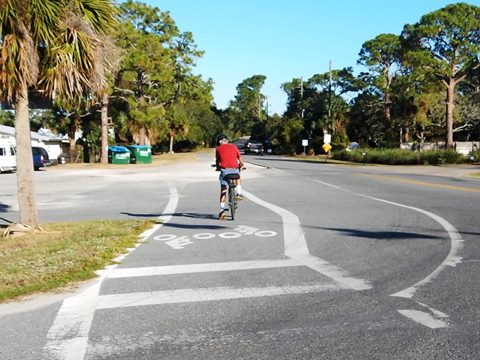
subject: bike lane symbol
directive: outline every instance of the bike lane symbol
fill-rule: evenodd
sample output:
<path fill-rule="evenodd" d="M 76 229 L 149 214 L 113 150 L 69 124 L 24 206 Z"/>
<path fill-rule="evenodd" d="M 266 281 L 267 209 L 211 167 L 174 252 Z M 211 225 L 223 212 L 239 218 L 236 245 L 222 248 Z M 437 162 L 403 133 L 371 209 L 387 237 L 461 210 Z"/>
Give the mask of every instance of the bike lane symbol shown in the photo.
<path fill-rule="evenodd" d="M 243 236 L 273 237 L 277 235 L 276 231 L 266 230 L 260 230 L 254 227 L 249 226 L 245 225 L 240 225 L 232 231 L 222 233 L 218 234 L 212 233 L 198 233 L 191 236 L 191 238 L 187 236 L 179 236 L 172 234 L 164 234 L 155 236 L 152 240 L 160 241 L 164 243 L 172 248 L 176 250 L 184 249 L 185 247 L 194 243 L 193 240 L 207 240 L 212 239 L 218 236 L 219 237 L 225 239 L 230 239 L 239 238 Z"/>

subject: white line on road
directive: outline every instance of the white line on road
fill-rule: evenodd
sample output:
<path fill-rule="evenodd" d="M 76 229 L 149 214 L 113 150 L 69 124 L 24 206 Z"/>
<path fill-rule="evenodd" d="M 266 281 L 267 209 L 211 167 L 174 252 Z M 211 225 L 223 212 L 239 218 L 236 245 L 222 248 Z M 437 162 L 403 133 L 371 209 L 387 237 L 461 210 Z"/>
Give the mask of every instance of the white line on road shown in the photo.
<path fill-rule="evenodd" d="M 446 220 L 435 214 L 420 208 L 409 206 L 394 202 L 385 200 L 362 194 L 357 194 L 364 197 L 396 206 L 412 210 L 428 216 L 440 224 L 446 231 L 450 238 L 450 244 L 451 244 L 449 253 L 442 263 L 429 275 L 420 281 L 406 289 L 402 290 L 391 295 L 392 296 L 410 298 L 414 295 L 418 288 L 433 280 L 435 278 L 448 266 L 456 266 L 463 259 L 458 254 L 463 246 L 463 240 L 460 234 L 453 225 L 452 225 Z"/>
<path fill-rule="evenodd" d="M 169 200 L 161 216 L 157 218 L 160 223 L 156 224 L 150 229 L 144 232 L 141 236 L 141 241 L 144 241 L 157 231 L 163 224 L 168 222 L 172 217 L 178 204 L 179 196 L 177 189 L 171 183 L 169 188 L 170 196 Z"/>
<path fill-rule="evenodd" d="M 366 290 L 372 287 L 368 281 L 361 279 L 355 278 L 350 276 L 347 271 L 342 269 L 337 266 L 333 265 L 326 261 L 320 258 L 314 256 L 310 254 L 306 254 L 302 255 L 294 255 L 293 258 L 304 265 L 336 281 L 341 283 L 351 289 L 358 290 Z"/>
<path fill-rule="evenodd" d="M 243 191 L 244 195 L 252 201 L 276 213 L 282 217 L 284 233 L 285 255 L 318 272 L 330 278 L 335 281 L 355 290 L 365 290 L 371 288 L 370 282 L 352 277 L 344 270 L 321 259 L 310 254 L 308 248 L 298 217 L 289 211 L 273 204 L 267 202 L 246 191 Z"/>
<path fill-rule="evenodd" d="M 205 301 L 230 300 L 235 299 L 259 297 L 266 297 L 283 295 L 304 294 L 347 289 L 340 284 L 331 284 L 319 284 L 295 286 L 289 286 L 254 288 L 253 287 L 247 288 L 222 287 L 191 289 L 184 289 L 165 291 L 142 292 L 122 294 L 103 295 L 98 298 L 97 309 L 105 309 L 125 307 L 131 307 L 180 303 L 187 303 Z"/>
<path fill-rule="evenodd" d="M 314 179 L 310 179 L 312 180 L 323 185 L 324 185 L 337 189 L 341 190 L 342 188 L 338 186 L 324 182 Z"/>
<path fill-rule="evenodd" d="M 296 255 L 302 255 L 309 254 L 308 247 L 302 230 L 300 224 L 299 218 L 294 214 L 289 211 L 278 206 L 267 202 L 246 191 L 243 191 L 245 196 L 249 198 L 252 201 L 276 213 L 281 216 L 283 221 L 284 239 L 285 248 L 284 251 L 285 255 L 291 258 Z"/>
<path fill-rule="evenodd" d="M 144 277 L 142 276 L 156 276 L 193 273 L 216 272 L 259 269 L 288 267 L 303 266 L 303 264 L 291 259 L 286 259 L 284 260 L 266 260 L 250 261 L 230 262 L 208 263 L 177 265 L 152 267 L 130 268 L 116 268 L 109 273 L 109 278 Z"/>
<path fill-rule="evenodd" d="M 431 218 L 441 225 L 445 229 L 451 240 L 450 252 L 444 260 L 432 273 L 422 280 L 406 289 L 402 290 L 391 295 L 399 297 L 410 298 L 414 295 L 418 288 L 431 281 L 436 277 L 448 266 L 455 266 L 462 261 L 462 257 L 458 255 L 463 246 L 463 240 L 460 234 L 456 228 L 446 220 L 435 214 L 417 207 L 410 206 L 359 193 L 358 193 L 323 182 L 313 179 L 312 180 L 331 187 L 377 201 L 412 210 L 423 214 Z"/>
<path fill-rule="evenodd" d="M 418 288 L 430 282 L 434 279 L 448 266 L 455 266 L 462 261 L 462 257 L 458 255 L 463 247 L 464 241 L 456 228 L 446 220 L 439 216 L 423 209 L 394 202 L 351 191 L 340 187 L 316 180 L 312 180 L 331 187 L 377 201 L 415 211 L 423 214 L 431 218 L 440 224 L 446 231 L 450 238 L 450 249 L 449 253 L 442 263 L 430 274 L 426 277 L 413 285 L 405 289 L 390 295 L 391 296 L 407 298 L 412 298 Z M 403 315 L 423 325 L 433 328 L 446 327 L 448 323 L 438 318 L 445 318 L 449 316 L 424 304 L 418 303 L 421 305 L 428 308 L 431 314 L 415 310 L 397 310 Z"/>
<path fill-rule="evenodd" d="M 442 320 L 437 318 L 426 312 L 415 310 L 398 310 L 399 313 L 408 318 L 416 322 L 433 329 L 440 328 L 444 328 L 448 326 L 446 322 Z"/>
<path fill-rule="evenodd" d="M 44 354 L 48 355 L 47 359 L 76 360 L 83 359 L 86 351 L 88 340 L 88 334 L 96 307 L 96 302 L 103 276 L 95 282 L 96 283 L 77 295 L 64 300 L 61 307 L 58 312 L 54 322 L 47 334 L 47 343 L 44 349 Z"/>
<path fill-rule="evenodd" d="M 86 353 L 88 342 L 88 335 L 97 303 L 101 283 L 117 265 L 113 265 L 99 272 L 100 276 L 96 283 L 77 295 L 71 297 L 64 300 L 50 329 L 47 335 L 47 343 L 44 348 L 44 352 L 49 360 L 83 360 Z M 178 193 L 174 185 L 169 186 L 170 197 L 166 207 L 164 213 L 169 214 L 173 214 L 178 203 Z M 164 224 L 157 224 L 151 229 L 143 233 L 139 238 L 143 241 L 153 234 L 153 230 L 157 230 Z M 166 217 L 160 216 L 158 220 L 166 222 L 171 219 L 171 215 Z"/>

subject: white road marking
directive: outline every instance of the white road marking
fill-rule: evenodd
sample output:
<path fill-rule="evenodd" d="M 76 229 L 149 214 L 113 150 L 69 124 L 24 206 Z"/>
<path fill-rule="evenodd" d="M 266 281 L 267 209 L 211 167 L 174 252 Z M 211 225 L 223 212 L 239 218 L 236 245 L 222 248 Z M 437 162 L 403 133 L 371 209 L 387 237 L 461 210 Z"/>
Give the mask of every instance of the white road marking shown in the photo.
<path fill-rule="evenodd" d="M 45 354 L 48 354 L 48 359 L 69 359 L 74 360 L 79 359 L 83 359 L 86 351 L 90 326 L 96 306 L 96 302 L 102 278 L 97 281 L 97 282 L 78 295 L 65 299 L 57 314 L 56 318 L 47 335 L 47 344 L 44 350 Z"/>
<path fill-rule="evenodd" d="M 206 240 L 218 237 L 225 239 L 235 239 L 243 236 L 244 235 L 252 235 L 260 237 L 272 237 L 278 234 L 274 231 L 264 230 L 260 231 L 256 228 L 250 226 L 244 225 L 239 225 L 235 230 L 218 234 L 214 233 L 200 233 L 192 235 L 192 238 L 198 240 Z M 188 236 L 178 236 L 174 234 L 159 234 L 161 235 L 154 236 L 153 240 L 157 241 L 161 241 L 176 250 L 181 250 L 185 248 L 185 247 L 194 243 Z"/>
<path fill-rule="evenodd" d="M 336 185 L 331 184 L 324 182 L 314 179 L 311 179 L 311 180 L 321 184 L 327 186 L 337 189 L 342 190 L 342 188 Z"/>
<path fill-rule="evenodd" d="M 407 298 L 412 298 L 416 291 L 422 286 L 436 278 L 448 265 L 453 267 L 462 262 L 462 258 L 458 255 L 463 247 L 464 241 L 456 228 L 446 220 L 435 214 L 417 207 L 410 206 L 386 200 L 355 192 L 345 189 L 323 182 L 317 180 L 311 179 L 312 180 L 331 187 L 377 201 L 419 212 L 431 218 L 440 224 L 446 231 L 450 238 L 450 249 L 449 253 L 442 263 L 430 274 L 426 277 L 413 285 L 405 289 L 390 295 L 391 296 Z M 434 316 L 428 313 L 415 310 L 398 310 L 401 314 L 423 325 L 433 328 L 439 328 L 448 326 L 446 322 L 438 318 L 447 318 L 449 316 L 424 304 L 418 303 L 427 308 Z"/>
<path fill-rule="evenodd" d="M 121 294 L 103 295 L 98 298 L 97 309 L 105 309 L 154 305 L 208 301 L 228 300 L 235 299 L 259 297 L 266 297 L 283 295 L 304 294 L 347 289 L 341 285 L 332 283 L 330 284 L 315 284 L 295 286 L 288 286 L 253 288 L 254 287 L 246 288 L 222 287 L 210 288 L 184 289 L 165 291 L 142 292 Z"/>
<path fill-rule="evenodd" d="M 434 309 L 430 307 L 423 303 L 419 302 L 416 302 L 420 305 L 428 309 L 435 317 L 440 318 L 446 318 L 450 317 L 448 315 L 444 313 Z"/>
<path fill-rule="evenodd" d="M 245 196 L 252 201 L 276 213 L 282 217 L 284 234 L 284 243 L 285 247 L 284 251 L 285 255 L 292 258 L 295 254 L 302 255 L 309 254 L 309 252 L 307 244 L 297 216 L 289 211 L 278 206 L 267 202 L 244 190 L 243 192 Z"/>
<path fill-rule="evenodd" d="M 453 225 L 452 225 L 446 220 L 435 214 L 420 208 L 409 206 L 394 202 L 385 200 L 362 194 L 357 194 L 365 197 L 392 205 L 412 210 L 424 214 L 436 221 L 445 229 L 450 238 L 450 244 L 451 244 L 449 253 L 442 263 L 430 274 L 420 281 L 410 287 L 390 295 L 392 296 L 408 298 L 412 298 L 418 288 L 428 283 L 438 276 L 447 266 L 455 266 L 462 261 L 462 257 L 458 256 L 458 254 L 463 247 L 463 240 L 460 234 Z"/>
<path fill-rule="evenodd" d="M 444 328 L 448 326 L 446 322 L 440 319 L 436 318 L 430 314 L 426 312 L 415 310 L 398 310 L 399 313 L 408 318 L 416 322 L 433 329 Z"/>
<path fill-rule="evenodd" d="M 83 360 L 86 353 L 88 340 L 88 335 L 97 303 L 101 283 L 117 265 L 113 265 L 99 272 L 100 277 L 96 283 L 77 295 L 71 297 L 64 300 L 50 329 L 47 335 L 47 343 L 43 350 L 49 360 Z M 178 203 L 178 193 L 174 185 L 169 185 L 170 197 L 164 212 L 171 215 L 158 217 L 160 221 L 167 222 L 171 217 L 175 210 Z M 140 237 L 140 241 L 144 241 L 164 224 L 161 223 L 146 231 Z"/>
<path fill-rule="evenodd" d="M 189 239 L 186 237 L 181 237 L 165 242 L 165 243 L 174 249 L 179 250 L 184 249 L 185 246 L 193 244 L 193 242 Z"/>
<path fill-rule="evenodd" d="M 306 266 L 338 282 L 351 289 L 358 290 L 366 290 L 372 287 L 369 282 L 362 279 L 355 278 L 350 276 L 348 272 L 322 259 L 309 254 L 304 255 L 294 255 L 293 258 L 301 263 Z"/>
<path fill-rule="evenodd" d="M 303 264 L 291 259 L 287 259 L 283 260 L 267 260 L 251 261 L 229 262 L 207 263 L 180 265 L 133 268 L 117 268 L 110 272 L 109 278 L 142 277 L 145 276 L 157 276 L 179 274 L 214 272 L 245 270 L 287 267 L 303 266 Z"/>
<path fill-rule="evenodd" d="M 157 231 L 163 224 L 168 222 L 172 217 L 178 204 L 179 196 L 177 189 L 175 188 L 173 184 L 170 184 L 169 189 L 170 193 L 170 197 L 168 202 L 161 216 L 157 217 L 159 223 L 154 225 L 152 228 L 144 232 L 141 236 L 141 241 L 144 241 Z"/>
<path fill-rule="evenodd" d="M 352 277 L 344 270 L 321 259 L 310 254 L 308 248 L 298 217 L 289 211 L 273 204 L 267 202 L 246 191 L 243 191 L 244 195 L 252 201 L 276 213 L 282 217 L 284 236 L 285 255 L 318 272 L 328 277 L 337 282 L 354 290 L 363 290 L 370 289 L 371 285 L 367 280 L 359 279 Z"/>

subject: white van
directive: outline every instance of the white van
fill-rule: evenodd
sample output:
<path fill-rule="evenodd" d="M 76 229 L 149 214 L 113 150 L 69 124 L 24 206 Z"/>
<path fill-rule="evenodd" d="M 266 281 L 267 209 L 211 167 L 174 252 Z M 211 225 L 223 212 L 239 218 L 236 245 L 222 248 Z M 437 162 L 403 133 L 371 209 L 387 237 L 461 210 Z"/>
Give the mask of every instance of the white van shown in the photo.
<path fill-rule="evenodd" d="M 0 139 L 0 172 L 7 172 L 16 171 L 17 166 L 16 159 L 16 150 L 14 142 L 8 139 Z"/>

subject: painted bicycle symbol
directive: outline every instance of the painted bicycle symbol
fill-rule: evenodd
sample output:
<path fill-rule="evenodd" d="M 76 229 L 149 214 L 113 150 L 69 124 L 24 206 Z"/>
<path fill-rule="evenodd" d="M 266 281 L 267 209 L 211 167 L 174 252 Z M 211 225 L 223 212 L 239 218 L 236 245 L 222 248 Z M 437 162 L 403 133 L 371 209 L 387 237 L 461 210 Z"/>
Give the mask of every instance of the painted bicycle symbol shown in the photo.
<path fill-rule="evenodd" d="M 153 240 L 164 242 L 167 245 L 177 250 L 182 249 L 186 246 L 193 244 L 193 240 L 208 240 L 213 238 L 218 237 L 225 239 L 232 239 L 247 235 L 251 235 L 261 237 L 272 237 L 277 235 L 276 231 L 266 230 L 260 230 L 254 227 L 249 226 L 245 225 L 240 225 L 232 231 L 222 233 L 218 234 L 212 233 L 198 233 L 191 236 L 179 236 L 172 234 L 164 234 L 155 236 Z"/>

